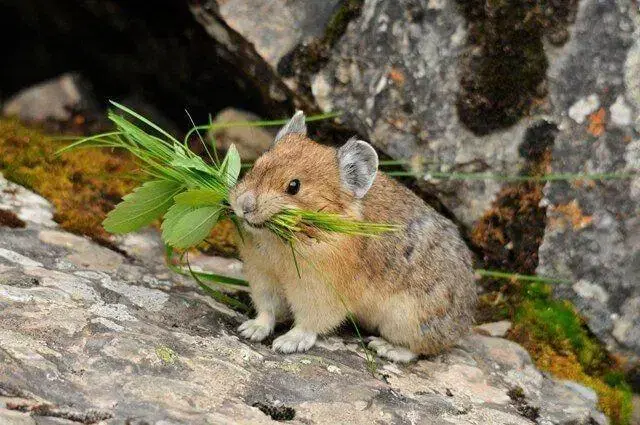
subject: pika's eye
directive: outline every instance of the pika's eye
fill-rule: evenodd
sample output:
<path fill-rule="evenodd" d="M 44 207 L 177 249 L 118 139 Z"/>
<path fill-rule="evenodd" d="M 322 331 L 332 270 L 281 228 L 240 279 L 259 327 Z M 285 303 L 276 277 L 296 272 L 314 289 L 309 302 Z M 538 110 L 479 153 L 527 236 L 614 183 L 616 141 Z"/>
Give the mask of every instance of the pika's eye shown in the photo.
<path fill-rule="evenodd" d="M 287 188 L 286 192 L 290 195 L 294 195 L 298 193 L 300 189 L 300 181 L 297 179 L 293 179 L 295 180 L 290 181 Z"/>

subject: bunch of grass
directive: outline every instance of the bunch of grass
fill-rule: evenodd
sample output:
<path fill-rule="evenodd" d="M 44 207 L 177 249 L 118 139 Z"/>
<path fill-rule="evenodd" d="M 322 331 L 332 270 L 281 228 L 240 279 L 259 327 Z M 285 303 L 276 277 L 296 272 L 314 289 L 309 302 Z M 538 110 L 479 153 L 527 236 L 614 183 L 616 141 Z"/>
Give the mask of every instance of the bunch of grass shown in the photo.
<path fill-rule="evenodd" d="M 188 248 L 196 245 L 206 238 L 215 224 L 222 218 L 229 217 L 237 223 L 237 219 L 229 206 L 229 192 L 236 182 L 241 170 L 241 161 L 235 146 L 231 146 L 223 160 L 219 162 L 214 143 L 212 156 L 204 139 L 200 138 L 210 161 L 206 161 L 190 150 L 187 144 L 190 134 L 204 128 L 195 126 L 182 142 L 177 139 L 149 120 L 125 106 L 112 102 L 115 110 L 110 111 L 108 117 L 115 125 L 116 131 L 84 138 L 71 144 L 61 151 L 84 147 L 95 147 L 123 149 L 134 155 L 140 163 L 140 168 L 148 181 L 127 196 L 107 217 L 103 224 L 107 231 L 118 234 L 132 232 L 162 217 L 163 240 L 170 246 L 177 248 Z M 268 229 L 285 241 L 294 243 L 297 233 L 304 232 L 309 236 L 332 232 L 362 236 L 374 236 L 397 229 L 395 225 L 358 221 L 331 213 L 293 209 L 285 209 L 271 218 L 267 224 Z M 251 124 L 256 125 L 279 125 L 284 121 L 265 121 Z M 239 123 L 223 123 L 205 126 L 209 129 L 219 126 L 233 126 Z M 324 119 L 336 115 L 327 114 L 309 118 L 309 120 Z"/>
<path fill-rule="evenodd" d="M 294 208 L 289 208 L 283 210 L 269 219 L 266 223 L 266 227 L 283 240 L 289 242 L 295 241 L 299 233 L 304 234 L 310 237 L 314 237 L 318 236 L 318 232 L 338 233 L 353 236 L 376 236 L 381 234 L 398 230 L 399 226 L 394 224 L 371 222 L 349 219 L 337 214 L 322 212 L 314 212 L 306 211 Z"/>

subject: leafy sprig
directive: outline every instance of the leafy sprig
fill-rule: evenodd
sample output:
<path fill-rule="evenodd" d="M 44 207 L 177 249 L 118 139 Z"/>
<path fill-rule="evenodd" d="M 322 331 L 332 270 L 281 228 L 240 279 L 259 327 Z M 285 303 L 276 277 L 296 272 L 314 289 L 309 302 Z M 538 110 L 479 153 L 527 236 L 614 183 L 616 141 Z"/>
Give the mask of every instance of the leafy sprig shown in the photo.
<path fill-rule="evenodd" d="M 115 109 L 109 112 L 108 117 L 115 125 L 116 131 L 101 134 L 76 141 L 61 151 L 84 147 L 96 147 L 124 149 L 134 155 L 140 163 L 141 170 L 149 180 L 129 194 L 107 216 L 102 224 L 109 233 L 120 234 L 133 232 L 162 218 L 162 237 L 166 244 L 174 248 L 183 249 L 194 246 L 205 240 L 215 225 L 225 217 L 237 221 L 229 205 L 229 191 L 236 183 L 242 167 L 241 159 L 235 146 L 231 145 L 222 161 L 217 160 L 218 156 L 213 145 L 215 158 L 209 154 L 210 164 L 190 150 L 187 143 L 190 134 L 204 128 L 212 128 L 212 124 L 193 128 L 182 142 L 149 120 L 132 110 L 118 103 L 111 102 Z M 350 235 L 371 236 L 394 230 L 396 226 L 352 220 L 338 214 L 288 209 L 276 214 L 266 226 L 284 241 L 292 243 L 299 232 L 317 236 L 325 232 L 336 232 Z M 260 124 L 282 124 L 282 121 L 272 121 Z M 316 117 L 317 119 L 326 118 L 334 115 Z M 200 138 L 207 151 L 206 143 Z"/>

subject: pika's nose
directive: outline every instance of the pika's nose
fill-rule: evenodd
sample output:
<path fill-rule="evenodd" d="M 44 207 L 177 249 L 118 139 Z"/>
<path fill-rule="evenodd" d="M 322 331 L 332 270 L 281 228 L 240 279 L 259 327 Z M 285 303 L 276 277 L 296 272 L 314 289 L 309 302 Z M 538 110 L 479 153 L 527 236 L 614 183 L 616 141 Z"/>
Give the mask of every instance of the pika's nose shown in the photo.
<path fill-rule="evenodd" d="M 237 201 L 238 205 L 240 208 L 243 214 L 248 214 L 255 211 L 257 206 L 256 199 L 255 195 L 251 192 L 246 192 L 240 196 Z"/>

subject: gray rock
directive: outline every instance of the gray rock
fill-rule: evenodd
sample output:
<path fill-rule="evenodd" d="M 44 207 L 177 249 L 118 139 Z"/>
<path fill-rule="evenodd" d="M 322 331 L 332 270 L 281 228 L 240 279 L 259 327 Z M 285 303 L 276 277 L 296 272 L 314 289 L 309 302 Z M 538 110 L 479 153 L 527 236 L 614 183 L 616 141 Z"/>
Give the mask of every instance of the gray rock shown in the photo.
<path fill-rule="evenodd" d="M 511 328 L 512 324 L 510 321 L 505 320 L 496 322 L 486 323 L 477 326 L 476 329 L 479 333 L 495 337 L 504 337 Z"/>
<path fill-rule="evenodd" d="M 275 70 L 280 60 L 294 49 L 299 43 L 306 43 L 323 36 L 327 24 L 343 0 L 328 0 L 320 2 L 309 2 L 297 0 L 289 1 L 277 1 L 257 2 L 248 0 L 232 1 L 208 1 L 208 8 L 215 7 L 218 15 L 230 28 L 240 34 L 253 45 L 257 53 Z"/>
<path fill-rule="evenodd" d="M 289 96 L 298 104 L 310 110 L 343 111 L 340 120 L 345 127 L 359 133 L 391 157 L 427 163 L 414 169 L 424 189 L 437 195 L 462 223 L 470 226 L 487 211 L 503 183 L 495 180 L 452 181 L 435 178 L 442 172 L 489 172 L 499 174 L 518 174 L 524 162 L 517 149 L 531 135 L 529 130 L 537 125 L 540 118 L 525 119 L 511 127 L 481 137 L 468 130 L 460 121 L 456 109 L 460 87 L 460 61 L 470 53 L 467 44 L 467 24 L 453 1 L 418 2 L 411 0 L 368 0 L 363 2 L 360 16 L 351 21 L 329 54 L 316 52 L 331 48 L 326 45 L 309 47 L 311 58 L 295 59 L 296 47 L 307 46 L 336 31 L 330 18 L 332 13 L 351 2 L 324 2 L 320 11 L 317 2 L 207 2 L 191 8 L 195 15 L 214 38 L 226 46 L 230 54 L 255 64 L 242 69 L 257 69 L 260 62 L 265 69 L 259 74 L 267 86 L 274 87 L 284 84 L 290 91 L 274 90 L 278 94 Z M 256 9 L 268 9 L 270 13 L 256 13 Z M 309 16 L 315 24 L 308 26 Z M 246 49 L 247 43 L 256 49 Z M 249 3 L 252 13 L 246 12 Z"/>
<path fill-rule="evenodd" d="M 45 199 L 34 193 L 29 191 L 22 187 L 6 180 L 0 172 L 0 208 L 13 212 L 22 220 L 28 223 L 39 224 L 48 227 L 56 226 L 53 220 L 53 211 L 50 205 Z"/>
<path fill-rule="evenodd" d="M 87 85 L 79 75 L 68 73 L 25 89 L 21 91 L 6 101 L 2 108 L 2 114 L 6 116 L 15 116 L 25 121 L 41 122 L 46 120 L 65 121 L 69 120 L 74 112 L 95 108 L 95 102 Z"/>
<path fill-rule="evenodd" d="M 358 339 L 336 336 L 321 338 L 317 346 L 305 354 L 285 355 L 273 353 L 268 345 L 241 340 L 234 329 L 245 317 L 199 292 L 193 281 L 168 272 L 163 265 L 163 248 L 156 235 L 149 231 L 119 239 L 120 246 L 132 256 L 115 261 L 100 247 L 88 240 L 30 221 L 25 229 L 0 228 L 0 276 L 11 276 L 0 283 L 0 423 L 61 425 L 73 423 L 130 424 L 273 423 L 265 412 L 279 418 L 294 416 L 290 423 L 364 423 L 495 423 L 532 424 L 530 412 L 537 411 L 539 424 L 588 424 L 602 416 L 593 397 L 583 397 L 585 392 L 547 378 L 535 368 L 527 352 L 518 344 L 499 338 L 471 335 L 449 352 L 408 365 L 398 365 L 378 360 L 376 376 L 370 374 Z M 38 200 L 22 190 L 25 199 L 16 199 L 23 207 L 36 208 Z M 524 399 L 513 400 L 508 391 L 516 386 L 523 389 Z M 38 285 L 14 284 L 24 279 L 28 282 L 36 276 Z M 210 263 L 199 258 L 195 262 L 208 269 Z M 81 253 L 87 261 L 73 261 Z"/>
<path fill-rule="evenodd" d="M 610 1 L 585 0 L 580 3 L 575 25 L 571 29 L 571 40 L 559 50 L 550 48 L 549 91 L 560 129 L 553 150 L 552 171 L 560 173 L 637 173 L 640 168 L 640 133 L 635 123 L 640 119 L 638 58 L 640 42 L 640 18 L 636 4 L 631 1 Z M 614 349 L 640 354 L 640 176 L 627 179 L 595 182 L 553 182 L 546 185 L 544 202 L 547 206 L 547 223 L 543 242 L 539 251 L 538 274 L 571 280 L 573 285 L 558 286 L 555 293 L 560 297 L 570 299 L 586 317 L 591 330 Z"/>
<path fill-rule="evenodd" d="M 403 159 L 421 159 L 427 162 L 421 174 L 427 186 L 436 191 L 444 203 L 463 223 L 470 225 L 484 213 L 501 187 L 501 183 L 494 180 L 458 181 L 437 180 L 431 176 L 439 172 L 491 172 L 516 175 L 523 161 L 518 154 L 518 146 L 524 139 L 531 122 L 524 121 L 511 128 L 481 137 L 475 135 L 461 124 L 456 111 L 457 95 L 460 89 L 458 71 L 460 58 L 466 50 L 466 22 L 459 14 L 454 2 L 429 2 L 420 6 L 412 1 L 369 0 L 365 2 L 360 17 L 351 23 L 343 37 L 332 53 L 329 63 L 313 80 L 312 88 L 315 99 L 322 109 L 343 111 L 345 123 L 368 137 L 374 145 L 393 157 Z M 405 13 L 413 7 L 422 8 L 425 16 L 419 21 L 410 20 Z"/>
<path fill-rule="evenodd" d="M 229 148 L 231 144 L 235 144 L 243 161 L 253 161 L 270 148 L 276 133 L 264 127 L 243 127 L 237 126 L 235 127 L 220 128 L 212 131 L 211 134 L 215 139 L 217 147 L 225 151 Z M 214 122 L 219 124 L 232 122 L 247 121 L 259 121 L 261 118 L 251 113 L 232 108 L 226 108 L 215 117 Z"/>

